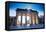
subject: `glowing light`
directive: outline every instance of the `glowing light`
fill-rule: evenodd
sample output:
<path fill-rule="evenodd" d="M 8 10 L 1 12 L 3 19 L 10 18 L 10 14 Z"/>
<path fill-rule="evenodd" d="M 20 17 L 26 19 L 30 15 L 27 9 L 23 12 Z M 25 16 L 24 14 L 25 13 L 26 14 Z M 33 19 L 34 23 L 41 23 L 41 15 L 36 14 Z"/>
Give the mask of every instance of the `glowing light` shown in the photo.
<path fill-rule="evenodd" d="M 18 20 L 17 20 L 19 24 L 21 21 L 21 16 L 18 16 Z"/>
<path fill-rule="evenodd" d="M 25 21 L 25 16 L 22 16 L 22 22 L 24 25 Z"/>
<path fill-rule="evenodd" d="M 28 22 L 27 26 L 30 26 L 29 21 L 30 21 L 30 17 L 28 15 L 27 18 L 27 22 Z"/>
<path fill-rule="evenodd" d="M 27 21 L 29 21 L 30 17 L 28 15 L 27 17 Z"/>

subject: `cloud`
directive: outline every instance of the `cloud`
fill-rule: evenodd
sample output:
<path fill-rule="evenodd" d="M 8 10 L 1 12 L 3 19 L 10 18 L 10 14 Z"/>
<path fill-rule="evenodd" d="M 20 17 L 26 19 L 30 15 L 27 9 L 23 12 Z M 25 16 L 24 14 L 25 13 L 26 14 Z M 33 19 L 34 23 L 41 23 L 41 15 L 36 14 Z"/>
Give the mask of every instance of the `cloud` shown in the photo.
<path fill-rule="evenodd" d="M 14 9 L 10 9 L 9 12 L 9 16 L 14 17 L 16 16 L 16 11 Z"/>
<path fill-rule="evenodd" d="M 39 17 L 44 15 L 44 12 L 43 11 L 39 11 L 38 15 Z"/>

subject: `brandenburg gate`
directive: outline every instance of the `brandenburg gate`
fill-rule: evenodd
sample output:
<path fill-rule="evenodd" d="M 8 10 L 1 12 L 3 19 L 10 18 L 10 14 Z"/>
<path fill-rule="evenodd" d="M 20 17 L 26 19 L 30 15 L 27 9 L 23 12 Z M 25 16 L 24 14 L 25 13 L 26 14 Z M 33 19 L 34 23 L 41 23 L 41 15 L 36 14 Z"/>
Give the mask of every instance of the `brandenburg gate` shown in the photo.
<path fill-rule="evenodd" d="M 17 8 L 16 11 L 16 16 L 17 18 L 16 25 L 20 25 L 18 26 L 22 25 L 21 26 L 25 25 L 29 26 L 33 24 L 34 26 L 34 24 L 38 24 L 38 12 L 31 9 L 21 9 Z"/>

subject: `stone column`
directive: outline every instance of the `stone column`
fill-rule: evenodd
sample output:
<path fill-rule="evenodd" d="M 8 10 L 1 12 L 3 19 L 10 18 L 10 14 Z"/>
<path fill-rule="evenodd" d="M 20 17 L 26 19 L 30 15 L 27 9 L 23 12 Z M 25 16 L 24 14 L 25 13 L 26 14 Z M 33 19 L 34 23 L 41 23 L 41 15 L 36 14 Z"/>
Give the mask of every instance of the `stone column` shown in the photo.
<path fill-rule="evenodd" d="M 38 16 L 36 14 L 36 24 L 38 24 Z"/>
<path fill-rule="evenodd" d="M 31 24 L 29 25 L 32 25 L 33 24 L 32 13 L 31 14 Z"/>
<path fill-rule="evenodd" d="M 33 23 L 31 24 L 35 24 L 35 17 L 33 12 L 32 15 L 32 19 Z"/>
<path fill-rule="evenodd" d="M 36 14 L 34 15 L 35 23 L 36 25 Z"/>
<path fill-rule="evenodd" d="M 15 24 L 17 27 L 17 10 L 16 13 L 16 20 Z"/>
<path fill-rule="evenodd" d="M 22 13 L 20 12 L 21 19 L 20 24 L 21 27 L 22 25 Z"/>
<path fill-rule="evenodd" d="M 27 14 L 26 12 L 25 19 L 25 25 L 27 25 Z"/>
<path fill-rule="evenodd" d="M 32 23 L 32 15 L 30 13 L 30 26 Z"/>

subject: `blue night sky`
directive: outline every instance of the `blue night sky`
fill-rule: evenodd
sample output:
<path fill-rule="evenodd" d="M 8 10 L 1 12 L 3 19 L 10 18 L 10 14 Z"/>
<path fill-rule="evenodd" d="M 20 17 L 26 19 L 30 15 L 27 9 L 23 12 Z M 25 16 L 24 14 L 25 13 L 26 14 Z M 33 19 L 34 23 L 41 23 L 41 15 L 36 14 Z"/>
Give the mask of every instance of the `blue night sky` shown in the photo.
<path fill-rule="evenodd" d="M 44 5 L 42 4 L 31 4 L 19 3 L 11 3 L 9 4 L 9 8 L 10 14 L 8 15 L 12 16 L 16 16 L 16 8 L 18 8 L 29 9 L 36 10 L 38 12 L 38 16 L 43 15 L 44 15 Z"/>

